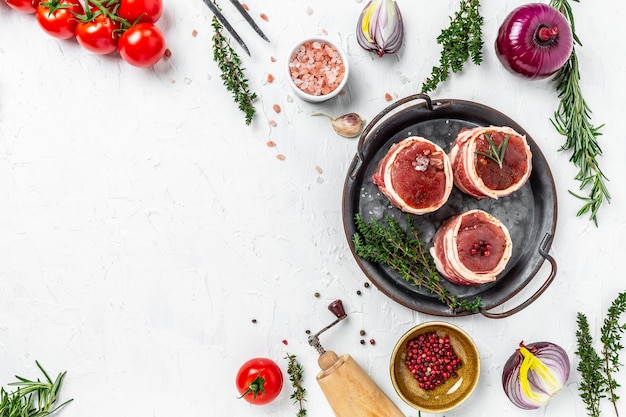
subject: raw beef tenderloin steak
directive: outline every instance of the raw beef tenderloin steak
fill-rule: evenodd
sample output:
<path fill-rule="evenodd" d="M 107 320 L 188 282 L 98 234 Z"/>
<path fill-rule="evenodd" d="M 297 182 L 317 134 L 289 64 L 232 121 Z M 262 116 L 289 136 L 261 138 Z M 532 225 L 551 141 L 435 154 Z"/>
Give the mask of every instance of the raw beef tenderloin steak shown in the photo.
<path fill-rule="evenodd" d="M 437 269 L 443 277 L 456 284 L 465 285 L 477 285 L 493 281 L 505 268 L 512 254 L 512 242 L 508 230 L 504 224 L 487 212 L 476 209 L 457 214 L 445 221 L 435 234 L 430 252 L 434 259 Z"/>
<path fill-rule="evenodd" d="M 393 145 L 379 164 L 372 178 L 373 181 L 394 206 L 405 212 L 419 215 L 429 213 L 437 210 L 447 201 L 453 186 L 452 167 L 448 156 L 443 149 L 431 141 L 422 137 L 409 137 Z"/>
<path fill-rule="evenodd" d="M 526 182 L 531 174 L 532 164 L 532 154 L 525 137 L 509 127 L 488 126 L 461 130 L 458 135 L 450 151 L 450 158 L 454 175 L 454 182 L 457 187 L 467 194 L 479 199 L 484 198 L 498 198 L 506 196 L 521 188 Z"/>

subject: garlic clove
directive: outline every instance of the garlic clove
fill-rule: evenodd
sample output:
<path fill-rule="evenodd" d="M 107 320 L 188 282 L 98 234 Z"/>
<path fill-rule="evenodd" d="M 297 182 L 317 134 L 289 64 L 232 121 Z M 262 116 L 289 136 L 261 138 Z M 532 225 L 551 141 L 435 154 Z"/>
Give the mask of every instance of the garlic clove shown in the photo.
<path fill-rule="evenodd" d="M 323 113 L 315 113 L 311 116 L 323 116 L 328 118 L 335 132 L 344 137 L 351 138 L 358 136 L 362 131 L 365 121 L 356 113 L 348 113 L 338 117 L 334 118 Z"/>

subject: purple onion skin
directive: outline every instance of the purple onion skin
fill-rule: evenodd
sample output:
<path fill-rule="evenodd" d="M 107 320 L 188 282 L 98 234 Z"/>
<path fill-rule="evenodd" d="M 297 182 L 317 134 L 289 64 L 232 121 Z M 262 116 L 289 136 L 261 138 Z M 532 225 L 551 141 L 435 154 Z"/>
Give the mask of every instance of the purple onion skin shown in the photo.
<path fill-rule="evenodd" d="M 519 382 L 519 370 L 523 357 L 517 348 L 504 365 L 502 375 L 502 383 L 505 393 L 512 403 L 519 408 L 528 410 L 540 408 L 540 405 L 534 404 L 526 401 Z M 564 382 L 568 380 L 570 372 L 570 364 L 568 356 L 564 349 L 553 343 L 544 341 L 529 344 L 519 343 L 525 347 L 545 363 L 556 364 L 560 367 L 561 378 Z M 528 376 L 532 384 L 539 387 L 532 374 Z"/>
<path fill-rule="evenodd" d="M 571 27 L 564 16 L 556 9 L 546 4 L 540 3 L 530 3 L 514 9 L 506 18 L 499 29 L 495 44 L 496 54 L 503 66 L 513 73 L 531 79 L 542 79 L 554 74 L 566 63 L 573 50 L 573 39 Z M 542 28 L 556 28 L 556 35 L 547 40 L 540 39 L 538 31 Z"/>

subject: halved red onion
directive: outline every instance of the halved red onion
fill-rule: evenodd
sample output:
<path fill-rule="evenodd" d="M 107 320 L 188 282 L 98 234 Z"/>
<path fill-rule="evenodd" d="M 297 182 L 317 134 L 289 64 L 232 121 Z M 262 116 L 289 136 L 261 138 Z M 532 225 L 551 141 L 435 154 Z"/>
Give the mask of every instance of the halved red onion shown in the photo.
<path fill-rule="evenodd" d="M 393 0 L 370 0 L 364 8 L 359 17 L 356 28 L 357 42 L 364 50 L 376 52 L 381 58 L 384 54 L 397 53 L 402 44 L 404 34 L 402 17 L 397 3 Z"/>
<path fill-rule="evenodd" d="M 536 409 L 546 405 L 555 394 L 560 391 L 569 378 L 570 370 L 570 360 L 564 349 L 553 343 L 544 341 L 528 344 L 520 343 L 519 347 L 503 366 L 502 381 L 504 391 L 513 404 L 522 409 Z"/>

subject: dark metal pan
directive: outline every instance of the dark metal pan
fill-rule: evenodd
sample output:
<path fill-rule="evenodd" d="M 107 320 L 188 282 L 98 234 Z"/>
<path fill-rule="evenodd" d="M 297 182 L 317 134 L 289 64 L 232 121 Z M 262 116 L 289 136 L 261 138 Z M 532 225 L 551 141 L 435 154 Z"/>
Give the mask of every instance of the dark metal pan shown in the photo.
<path fill-rule="evenodd" d="M 551 284 L 556 274 L 556 261 L 548 254 L 555 231 L 557 216 L 556 192 L 552 174 L 543 154 L 526 130 L 504 114 L 486 106 L 468 101 L 446 99 L 434 101 L 427 95 L 417 94 L 397 101 L 378 114 L 365 128 L 360 137 L 357 152 L 350 166 L 345 180 L 342 204 L 344 227 L 353 254 L 362 271 L 375 286 L 393 300 L 413 310 L 437 316 L 457 316 L 474 314 L 467 311 L 453 311 L 427 290 L 404 280 L 398 273 L 382 265 L 364 260 L 355 253 L 352 238 L 356 232 L 355 217 L 358 212 L 366 222 L 373 218 L 380 220 L 388 215 L 404 225 L 408 215 L 393 207 L 372 181 L 372 176 L 379 162 L 393 144 L 409 136 L 422 136 L 435 142 L 447 152 L 462 127 L 490 126 L 509 126 L 526 137 L 532 152 L 532 172 L 528 182 L 519 190 L 505 198 L 479 200 L 464 194 L 455 187 L 447 203 L 434 213 L 419 216 L 411 215 L 413 223 L 420 233 L 421 240 L 431 247 L 433 235 L 444 220 L 459 212 L 476 208 L 485 210 L 501 220 L 508 227 L 513 243 L 513 254 L 506 268 L 494 282 L 477 286 L 463 286 L 452 284 L 442 278 L 443 285 L 460 300 L 472 300 L 478 296 L 482 299 L 481 315 L 492 318 L 505 318 L 533 303 Z M 550 264 L 550 272 L 545 282 L 527 299 L 512 309 L 499 313 L 489 311 L 505 302 L 521 291 L 535 276 L 546 259 Z"/>

